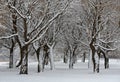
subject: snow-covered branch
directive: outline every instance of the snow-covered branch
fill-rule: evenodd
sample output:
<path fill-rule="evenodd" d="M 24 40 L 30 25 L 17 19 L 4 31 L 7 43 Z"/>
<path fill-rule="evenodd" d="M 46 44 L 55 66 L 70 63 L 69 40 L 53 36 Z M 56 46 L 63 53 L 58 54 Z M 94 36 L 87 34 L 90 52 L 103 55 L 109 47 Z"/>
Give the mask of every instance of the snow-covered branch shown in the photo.
<path fill-rule="evenodd" d="M 30 39 L 29 41 L 24 44 L 29 44 L 34 42 L 40 39 L 44 35 L 49 27 L 48 28 L 49 24 L 51 24 L 53 20 L 54 21 L 58 16 L 60 16 L 62 13 L 65 12 L 66 8 L 69 6 L 70 2 L 68 2 L 64 8 L 61 12 L 59 12 L 44 25 L 32 39 Z M 44 30 L 44 32 L 39 36 L 39 34 Z M 39 36 L 39 37 L 38 36 Z M 38 38 L 37 38 L 38 37 Z"/>
<path fill-rule="evenodd" d="M 32 43 L 40 39 L 46 32 L 49 27 L 48 26 L 52 21 L 55 20 L 56 18 L 63 13 L 60 12 L 60 13 L 56 14 L 54 17 L 47 22 L 48 23 L 43 26 L 43 28 L 40 29 L 37 34 L 31 39 L 27 42 L 25 44 L 28 44 L 32 42 Z M 44 32 L 38 37 L 39 34 L 44 30 Z M 38 38 L 36 38 L 37 36 Z M 36 39 L 35 38 L 36 38 Z"/>
<path fill-rule="evenodd" d="M 18 36 L 18 34 L 14 34 L 9 36 L 0 37 L 0 39 L 8 39 L 15 36 Z"/>
<path fill-rule="evenodd" d="M 26 16 L 21 13 L 20 12 L 17 8 L 9 4 L 7 4 L 8 8 L 14 9 L 18 14 L 19 16 L 23 18 L 28 18 Z"/>
<path fill-rule="evenodd" d="M 111 48 L 106 48 L 98 44 L 95 44 L 95 46 L 98 46 L 104 50 L 109 51 L 113 51 L 117 49 L 118 48 L 113 48 L 109 49 Z"/>
<path fill-rule="evenodd" d="M 44 19 L 45 19 L 48 8 L 48 4 L 47 4 L 44 14 L 42 18 L 42 19 L 39 20 L 38 24 L 36 24 L 34 28 L 36 28 L 27 34 L 30 34 L 32 33 L 36 30 L 38 30 L 39 26 L 43 23 Z"/>
<path fill-rule="evenodd" d="M 118 40 L 108 41 L 107 42 L 101 39 L 99 39 L 99 41 L 106 44 L 110 43 L 114 43 L 116 41 Z"/>

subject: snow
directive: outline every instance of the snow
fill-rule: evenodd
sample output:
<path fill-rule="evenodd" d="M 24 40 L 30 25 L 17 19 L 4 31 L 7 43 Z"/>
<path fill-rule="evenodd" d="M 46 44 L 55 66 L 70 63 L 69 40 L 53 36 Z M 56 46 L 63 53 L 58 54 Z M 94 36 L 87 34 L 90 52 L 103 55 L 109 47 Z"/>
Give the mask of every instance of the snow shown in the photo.
<path fill-rule="evenodd" d="M 0 37 L 0 39 L 6 39 L 16 36 L 18 36 L 18 34 L 12 34 L 12 35 Z"/>
<path fill-rule="evenodd" d="M 110 68 L 107 70 L 104 69 L 103 64 L 103 59 L 99 62 L 101 63 L 100 68 L 100 73 L 93 73 L 91 69 L 90 68 L 89 70 L 87 66 L 88 62 L 84 63 L 79 60 L 78 63 L 75 64 L 74 69 L 68 69 L 68 64 L 65 64 L 61 62 L 55 62 L 55 70 L 50 70 L 50 67 L 48 66 L 45 67 L 47 68 L 43 71 L 45 72 L 37 73 L 37 63 L 35 62 L 29 63 L 29 74 L 27 75 L 19 75 L 19 70 L 18 68 L 10 69 L 8 67 L 8 63 L 6 62 L 0 62 L 0 82 L 120 82 L 120 60 L 115 60 L 111 59 L 110 62 Z"/>

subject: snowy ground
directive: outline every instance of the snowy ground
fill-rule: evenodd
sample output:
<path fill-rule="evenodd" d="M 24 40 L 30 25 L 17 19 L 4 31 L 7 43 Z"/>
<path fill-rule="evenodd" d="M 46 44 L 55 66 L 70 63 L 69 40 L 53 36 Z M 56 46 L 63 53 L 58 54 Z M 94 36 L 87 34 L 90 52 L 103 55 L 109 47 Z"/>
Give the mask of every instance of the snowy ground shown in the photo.
<path fill-rule="evenodd" d="M 37 72 L 36 67 L 37 67 L 36 63 L 30 63 L 29 66 L 29 74 L 27 75 L 19 75 L 19 71 L 18 67 L 17 69 L 8 69 L 8 63 L 6 62 L 0 62 L 0 82 L 120 82 L 120 60 L 110 60 L 110 68 L 107 70 L 104 69 L 103 64 L 103 61 L 101 61 L 102 64 L 99 66 L 101 66 L 100 71 L 100 73 L 93 73 L 91 69 L 88 69 L 87 64 L 87 62 L 85 63 L 80 62 L 76 64 L 74 69 L 70 70 L 68 69 L 68 65 L 66 64 L 61 63 L 63 62 L 57 62 L 55 63 L 56 69 L 53 71 L 49 70 L 49 68 L 47 67 L 44 72 L 38 73 Z"/>

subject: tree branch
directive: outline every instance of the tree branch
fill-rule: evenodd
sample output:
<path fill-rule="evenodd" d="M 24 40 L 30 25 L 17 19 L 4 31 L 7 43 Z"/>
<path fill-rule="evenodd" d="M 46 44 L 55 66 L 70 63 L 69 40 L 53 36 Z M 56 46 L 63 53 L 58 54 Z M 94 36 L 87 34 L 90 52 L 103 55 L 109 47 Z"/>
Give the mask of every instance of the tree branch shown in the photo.
<path fill-rule="evenodd" d="M 8 3 L 8 5 L 7 3 L 8 8 L 14 9 L 18 14 L 19 16 L 25 19 L 26 18 L 28 18 L 26 16 L 21 13 L 20 12 L 17 8 L 13 6 Z"/>
<path fill-rule="evenodd" d="M 113 51 L 117 49 L 118 48 L 114 48 L 112 49 L 106 48 L 98 44 L 95 44 L 95 46 L 98 46 L 105 50 L 109 51 Z"/>
<path fill-rule="evenodd" d="M 18 34 L 14 34 L 9 36 L 0 37 L 0 39 L 6 39 L 16 36 L 18 36 Z"/>
<path fill-rule="evenodd" d="M 48 23 L 43 26 L 43 28 L 41 28 L 38 32 L 32 39 L 30 39 L 29 41 L 25 43 L 26 45 L 32 43 L 38 40 L 46 33 L 47 29 L 49 28 L 48 26 L 49 26 L 49 24 L 51 24 L 53 20 L 54 21 L 58 16 L 60 16 L 66 9 L 73 0 L 71 2 L 68 2 L 62 11 L 56 14 L 54 17 L 50 19 L 50 20 L 47 22 Z M 41 34 L 41 36 L 38 35 L 44 30 L 44 32 Z M 39 37 L 38 36 L 39 36 Z M 37 38 L 38 37 L 38 38 Z"/>

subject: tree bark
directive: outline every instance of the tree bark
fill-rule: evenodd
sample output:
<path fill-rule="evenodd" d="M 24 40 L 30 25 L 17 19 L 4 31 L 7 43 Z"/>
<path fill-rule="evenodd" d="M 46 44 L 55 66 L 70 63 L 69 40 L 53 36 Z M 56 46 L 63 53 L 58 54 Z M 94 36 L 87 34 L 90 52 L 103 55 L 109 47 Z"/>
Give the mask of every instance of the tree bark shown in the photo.
<path fill-rule="evenodd" d="M 50 59 L 50 64 L 51 70 L 54 70 L 55 69 L 54 64 L 54 57 L 53 53 L 54 55 L 53 50 L 53 46 L 51 46 L 50 49 L 49 57 Z"/>
<path fill-rule="evenodd" d="M 9 64 L 9 68 L 13 68 L 13 60 L 14 62 L 13 58 L 13 54 L 14 48 L 13 50 L 14 46 L 14 43 L 12 41 L 12 48 L 11 46 L 10 51 Z"/>
<path fill-rule="evenodd" d="M 13 53 L 10 49 L 10 53 L 9 64 L 9 68 L 13 68 Z"/>
<path fill-rule="evenodd" d="M 100 59 L 100 53 L 99 55 L 96 51 L 95 54 L 96 58 L 95 56 L 96 64 L 96 72 L 99 73 L 99 69 Z"/>
<path fill-rule="evenodd" d="M 91 68 L 92 66 L 92 50 L 89 49 L 89 54 L 88 61 L 89 59 L 88 64 L 88 68 Z"/>
<path fill-rule="evenodd" d="M 82 62 L 85 62 L 86 54 L 86 52 L 83 53 Z"/>
<path fill-rule="evenodd" d="M 75 52 L 76 52 L 77 46 L 75 46 L 73 52 L 73 58 L 72 56 L 73 60 L 73 64 L 75 64 L 77 61 L 77 56 Z"/>
<path fill-rule="evenodd" d="M 95 53 L 96 51 L 94 45 L 93 47 L 94 38 L 93 38 L 90 44 L 90 47 L 92 52 L 92 56 L 93 68 L 93 72 L 95 72 L 96 66 L 95 60 L 94 56 L 95 58 Z"/>
<path fill-rule="evenodd" d="M 42 73 L 44 71 L 43 66 L 43 47 L 41 47 L 40 50 L 40 56 L 39 56 L 41 69 Z"/>
<path fill-rule="evenodd" d="M 24 56 L 20 69 L 20 74 L 28 74 L 28 59 L 27 55 L 25 56 Z"/>
<path fill-rule="evenodd" d="M 47 66 L 48 64 L 49 58 L 48 54 L 49 56 L 49 50 L 48 52 L 49 48 L 47 44 L 45 44 L 43 48 L 43 57 L 42 61 L 43 59 L 42 66 L 43 71 L 46 64 Z"/>
<path fill-rule="evenodd" d="M 64 55 L 63 62 L 66 63 L 68 62 L 68 50 L 67 48 L 64 52 Z"/>
<path fill-rule="evenodd" d="M 21 57 L 23 54 L 22 61 L 22 62 L 20 70 L 20 74 L 28 74 L 28 46 L 31 44 L 26 44 L 28 45 L 24 45 L 21 49 Z M 28 28 L 27 30 L 27 19 L 25 18 L 23 18 L 24 30 L 23 34 L 24 40 L 26 43 L 28 41 L 27 32 Z"/>
<path fill-rule="evenodd" d="M 10 53 L 9 64 L 9 68 L 13 68 L 13 48 L 10 49 Z"/>
<path fill-rule="evenodd" d="M 106 50 L 106 53 L 104 55 L 104 63 L 105 69 L 108 69 L 109 67 L 109 58 L 107 56 L 108 52 Z"/>
<path fill-rule="evenodd" d="M 104 66 L 105 64 L 105 69 L 108 69 L 109 67 L 109 59 L 107 58 L 106 57 L 105 62 Z"/>
<path fill-rule="evenodd" d="M 37 72 L 38 70 L 38 73 L 41 72 L 40 60 L 39 56 L 40 56 L 39 52 L 40 54 L 40 47 L 39 47 L 36 52 L 38 64 L 37 70 L 38 68 Z"/>
<path fill-rule="evenodd" d="M 13 55 L 15 43 L 12 37 L 11 41 L 12 43 L 11 42 L 12 45 L 10 49 L 10 53 L 9 62 L 9 68 L 13 68 L 13 63 L 14 59 L 13 61 Z M 12 29 L 13 27 L 12 32 L 13 34 L 17 33 L 17 26 L 16 28 L 17 24 L 16 26 L 17 22 L 17 16 L 15 14 L 15 10 L 12 14 L 12 25 L 13 23 Z M 17 5 L 16 4 L 16 0 L 13 1 L 13 6 Z"/>
<path fill-rule="evenodd" d="M 70 52 L 70 56 L 69 63 L 69 69 L 73 69 L 73 54 L 74 53 Z"/>
<path fill-rule="evenodd" d="M 104 59 L 104 65 L 105 69 L 108 69 L 109 67 L 109 58 L 107 56 L 107 52 L 108 54 L 107 50 L 106 53 L 101 50 L 102 55 L 103 53 Z"/>
<path fill-rule="evenodd" d="M 20 70 L 20 74 L 28 74 L 28 46 L 26 46 L 22 48 L 22 54 L 23 56 L 21 65 Z"/>

